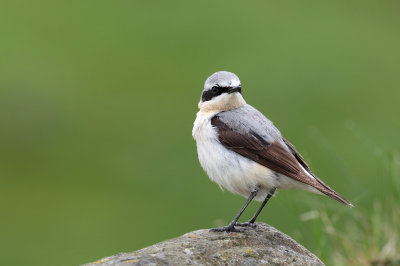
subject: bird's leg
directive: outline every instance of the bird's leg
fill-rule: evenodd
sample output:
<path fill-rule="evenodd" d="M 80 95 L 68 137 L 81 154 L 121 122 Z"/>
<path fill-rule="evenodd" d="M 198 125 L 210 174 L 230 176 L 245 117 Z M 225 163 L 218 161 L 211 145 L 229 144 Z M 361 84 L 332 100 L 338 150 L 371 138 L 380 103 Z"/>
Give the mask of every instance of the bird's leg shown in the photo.
<path fill-rule="evenodd" d="M 223 232 L 225 231 L 230 232 L 241 231 L 234 227 L 236 224 L 239 218 L 242 214 L 246 208 L 256 195 L 259 189 L 258 187 L 253 190 L 252 191 L 249 197 L 246 202 L 242 207 L 232 222 L 227 226 L 222 227 L 218 228 L 211 229 L 210 231 L 215 232 Z"/>
<path fill-rule="evenodd" d="M 238 226 L 255 226 L 255 224 L 254 224 L 258 216 L 266 204 L 273 195 L 275 192 L 276 188 L 273 188 L 268 194 L 255 214 L 248 222 L 242 223 L 237 223 Z"/>

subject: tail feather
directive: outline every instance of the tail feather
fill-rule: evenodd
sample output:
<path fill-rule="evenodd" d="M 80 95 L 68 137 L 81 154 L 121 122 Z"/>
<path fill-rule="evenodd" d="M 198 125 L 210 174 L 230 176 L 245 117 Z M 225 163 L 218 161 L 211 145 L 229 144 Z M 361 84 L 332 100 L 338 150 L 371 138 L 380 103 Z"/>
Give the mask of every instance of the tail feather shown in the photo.
<path fill-rule="evenodd" d="M 334 191 L 333 190 L 329 191 L 322 191 L 320 190 L 322 193 L 343 204 L 351 208 L 355 206 L 354 205 L 342 196 Z"/>
<path fill-rule="evenodd" d="M 349 207 L 354 207 L 349 201 L 339 194 L 332 189 L 321 180 L 312 172 L 307 164 L 303 158 L 300 154 L 290 142 L 283 138 L 283 140 L 301 167 L 303 171 L 297 175 L 293 175 L 289 176 L 301 182 L 302 182 L 313 187 L 322 193 Z"/>
<path fill-rule="evenodd" d="M 336 192 L 327 185 L 324 182 L 314 175 L 315 179 L 317 182 L 313 185 L 312 186 L 317 189 L 322 193 L 343 204 L 351 208 L 355 206 L 349 201 L 345 198 Z"/>

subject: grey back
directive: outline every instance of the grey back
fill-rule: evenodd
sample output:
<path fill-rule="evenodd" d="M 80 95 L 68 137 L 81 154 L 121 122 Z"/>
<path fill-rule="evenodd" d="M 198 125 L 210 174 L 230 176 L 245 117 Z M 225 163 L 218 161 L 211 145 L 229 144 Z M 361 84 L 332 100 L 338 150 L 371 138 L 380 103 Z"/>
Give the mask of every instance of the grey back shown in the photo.
<path fill-rule="evenodd" d="M 284 147 L 287 147 L 282 138 L 280 131 L 274 126 L 272 122 L 268 119 L 260 112 L 256 109 L 250 105 L 247 104 L 242 107 L 227 111 L 222 112 L 217 114 L 221 121 L 227 125 L 233 130 L 241 134 L 246 135 L 252 135 L 255 133 L 264 139 L 266 142 L 271 143 L 276 140 L 284 144 Z"/>

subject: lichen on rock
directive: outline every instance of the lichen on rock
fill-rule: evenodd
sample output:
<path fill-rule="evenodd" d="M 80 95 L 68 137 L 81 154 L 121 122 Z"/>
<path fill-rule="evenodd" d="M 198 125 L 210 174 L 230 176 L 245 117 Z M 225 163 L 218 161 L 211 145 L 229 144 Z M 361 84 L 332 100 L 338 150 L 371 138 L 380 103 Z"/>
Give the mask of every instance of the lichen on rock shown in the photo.
<path fill-rule="evenodd" d="M 229 233 L 211 232 L 207 229 L 199 230 L 188 233 L 180 237 L 155 244 L 137 251 L 129 253 L 122 253 L 93 262 L 85 265 L 89 266 L 102 265 L 100 266 L 112 265 L 324 265 L 321 260 L 291 238 L 272 227 L 263 223 L 257 223 L 255 228 L 244 228 L 243 232 L 239 232 Z"/>

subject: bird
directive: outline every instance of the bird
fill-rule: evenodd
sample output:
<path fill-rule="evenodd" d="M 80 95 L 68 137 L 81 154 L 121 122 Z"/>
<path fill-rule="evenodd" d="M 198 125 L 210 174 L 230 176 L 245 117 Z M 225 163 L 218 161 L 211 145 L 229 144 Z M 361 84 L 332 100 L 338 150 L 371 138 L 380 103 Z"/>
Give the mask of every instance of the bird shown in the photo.
<path fill-rule="evenodd" d="M 235 226 L 256 226 L 255 221 L 262 210 L 277 189 L 298 189 L 328 196 L 349 207 L 354 207 L 349 201 L 332 189 L 314 174 L 303 158 L 293 145 L 283 137 L 277 127 L 257 109 L 246 103 L 242 94 L 242 88 L 240 80 L 236 74 L 226 71 L 218 71 L 207 78 L 198 105 L 199 109 L 193 126 L 192 135 L 196 142 L 198 157 L 200 164 L 211 180 L 219 185 L 222 190 L 224 189 L 247 198 L 247 200 L 229 225 L 212 229 L 215 232 L 234 232 L 243 231 Z M 260 207 L 251 219 L 244 223 L 237 223 L 240 217 L 252 200 L 262 201 Z"/>

